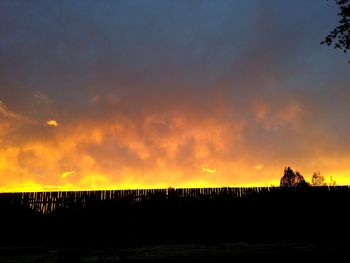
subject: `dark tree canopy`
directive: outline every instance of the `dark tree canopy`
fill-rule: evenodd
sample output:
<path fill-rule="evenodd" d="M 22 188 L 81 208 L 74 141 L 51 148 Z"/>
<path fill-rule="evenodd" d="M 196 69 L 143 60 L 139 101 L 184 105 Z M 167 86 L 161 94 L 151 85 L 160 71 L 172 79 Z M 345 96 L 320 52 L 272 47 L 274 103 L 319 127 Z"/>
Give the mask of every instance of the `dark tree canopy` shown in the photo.
<path fill-rule="evenodd" d="M 340 10 L 338 14 L 337 14 L 340 18 L 338 26 L 330 32 L 330 34 L 326 36 L 324 41 L 321 42 L 321 44 L 325 44 L 329 46 L 333 45 L 334 48 L 342 50 L 345 53 L 350 50 L 350 0 L 335 0 Z"/>
<path fill-rule="evenodd" d="M 309 186 L 309 185 L 305 180 L 303 176 L 298 172 L 294 172 L 290 167 L 286 167 L 284 171 L 284 175 L 282 177 L 280 181 L 280 187 L 304 187 Z"/>

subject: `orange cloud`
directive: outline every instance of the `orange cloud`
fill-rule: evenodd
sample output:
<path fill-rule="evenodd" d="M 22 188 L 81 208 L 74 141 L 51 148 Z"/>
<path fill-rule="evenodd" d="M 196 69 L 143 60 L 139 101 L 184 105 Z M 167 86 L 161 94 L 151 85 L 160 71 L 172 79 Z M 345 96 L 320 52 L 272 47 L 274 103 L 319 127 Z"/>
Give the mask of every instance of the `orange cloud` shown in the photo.
<path fill-rule="evenodd" d="M 221 167 L 225 166 L 228 176 L 230 167 L 227 161 L 221 160 L 220 155 L 226 155 L 226 146 L 238 144 L 243 127 L 241 123 L 221 123 L 212 118 L 199 120 L 195 124 L 192 118 L 174 114 L 157 114 L 145 116 L 138 124 L 123 116 L 118 116 L 113 120 L 98 123 L 86 121 L 73 125 L 69 129 L 65 128 L 50 137 L 50 141 L 45 140 L 27 141 L 21 145 L 9 146 L 4 146 L 0 149 L 2 158 L 0 163 L 2 186 L 9 189 L 16 185 L 16 189 L 31 188 L 37 185 L 39 189 L 60 189 L 69 182 L 70 189 L 95 189 L 149 187 L 175 187 L 196 186 L 197 182 L 202 185 L 226 185 L 234 183 L 234 177 L 221 177 L 214 178 L 203 176 L 202 169 L 209 162 Z M 214 173 L 215 169 L 205 168 L 206 174 Z M 226 141 L 227 136 L 231 136 L 231 142 Z M 20 178 L 27 178 L 31 181 L 24 181 Z M 11 178 L 5 175 L 11 173 Z"/>
<path fill-rule="evenodd" d="M 309 160 L 281 148 L 281 153 L 277 145 L 266 147 L 266 140 L 259 141 L 259 136 L 272 132 L 278 135 L 283 126 L 281 122 L 292 123 L 302 121 L 302 111 L 289 104 L 277 112 L 270 110 L 270 106 L 252 108 L 260 111 L 255 119 L 259 123 L 267 120 L 278 128 L 260 130 L 244 119 L 236 116 L 225 116 L 225 106 L 216 111 L 166 111 L 141 113 L 132 117 L 125 114 L 116 113 L 105 118 L 83 118 L 56 129 L 44 129 L 39 125 L 23 139 L 19 139 L 22 133 L 13 132 L 6 135 L 0 146 L 0 191 L 35 191 L 110 189 L 176 187 L 264 186 L 278 185 L 284 166 L 292 164 L 307 178 L 313 171 L 320 170 L 326 178 L 332 176 L 337 183 L 348 183 L 350 177 L 345 159 L 341 164 L 338 156 L 326 158 L 326 153 L 321 152 Z M 278 142 L 279 137 L 275 135 L 273 143 Z"/>
<path fill-rule="evenodd" d="M 52 120 L 49 120 L 45 123 L 49 126 L 58 127 L 58 122 L 56 120 L 50 119 Z"/>

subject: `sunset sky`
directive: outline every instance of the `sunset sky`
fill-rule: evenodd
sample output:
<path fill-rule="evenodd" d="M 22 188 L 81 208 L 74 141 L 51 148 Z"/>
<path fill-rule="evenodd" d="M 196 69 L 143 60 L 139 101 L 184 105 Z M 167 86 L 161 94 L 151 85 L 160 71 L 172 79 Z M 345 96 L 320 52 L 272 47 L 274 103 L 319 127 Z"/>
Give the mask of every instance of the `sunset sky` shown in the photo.
<path fill-rule="evenodd" d="M 309 181 L 314 171 L 320 171 L 329 182 L 330 176 L 339 184 L 350 184 L 350 66 L 347 57 L 341 52 L 319 44 L 337 23 L 337 8 L 333 1 L 319 0 L 221 1 L 172 0 L 126 1 L 34 1 L 0 0 L 0 191 L 34 191 L 182 187 L 260 186 L 278 185 L 285 165 L 297 170 Z"/>

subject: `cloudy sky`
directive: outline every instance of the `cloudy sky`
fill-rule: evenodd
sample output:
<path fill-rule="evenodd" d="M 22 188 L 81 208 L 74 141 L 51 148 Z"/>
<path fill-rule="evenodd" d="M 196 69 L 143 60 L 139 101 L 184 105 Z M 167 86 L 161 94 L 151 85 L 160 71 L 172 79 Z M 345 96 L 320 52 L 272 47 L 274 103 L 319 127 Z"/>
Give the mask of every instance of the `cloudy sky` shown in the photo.
<path fill-rule="evenodd" d="M 337 23 L 337 8 L 333 1 L 319 0 L 239 0 L 201 1 L 197 0 L 91 1 L 35 1 L 1 0 L 0 5 L 0 191 L 58 190 L 154 187 L 176 187 L 277 185 L 285 166 L 291 166 L 309 179 L 314 171 L 319 171 L 329 180 L 331 176 L 338 184 L 350 184 L 350 79 L 348 58 L 339 51 L 318 44 Z"/>

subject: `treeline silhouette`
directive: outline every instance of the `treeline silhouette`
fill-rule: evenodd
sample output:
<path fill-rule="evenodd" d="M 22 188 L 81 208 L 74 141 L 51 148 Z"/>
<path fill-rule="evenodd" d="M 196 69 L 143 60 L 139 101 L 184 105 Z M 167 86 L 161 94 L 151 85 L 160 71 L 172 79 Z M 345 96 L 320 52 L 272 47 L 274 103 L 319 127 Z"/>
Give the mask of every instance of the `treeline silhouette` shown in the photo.
<path fill-rule="evenodd" d="M 348 225 L 348 216 L 350 200 L 350 186 L 328 186 L 326 187 L 284 187 L 228 188 L 171 189 L 63 192 L 23 193 L 12 193 L 0 194 L 1 225 L 3 229 L 0 239 L 0 245 L 22 245 L 83 246 L 134 246 L 148 244 L 193 243 L 252 242 L 326 241 L 345 242 L 350 232 Z"/>
<path fill-rule="evenodd" d="M 305 178 L 303 177 L 299 171 L 295 171 L 295 173 L 291 167 L 285 167 L 283 176 L 281 177 L 280 182 L 280 187 L 298 187 L 323 186 L 327 186 L 327 184 L 323 175 L 318 171 L 313 173 L 310 184 Z M 331 177 L 328 185 L 331 186 L 336 186 L 336 182 L 334 181 L 332 177 Z"/>

